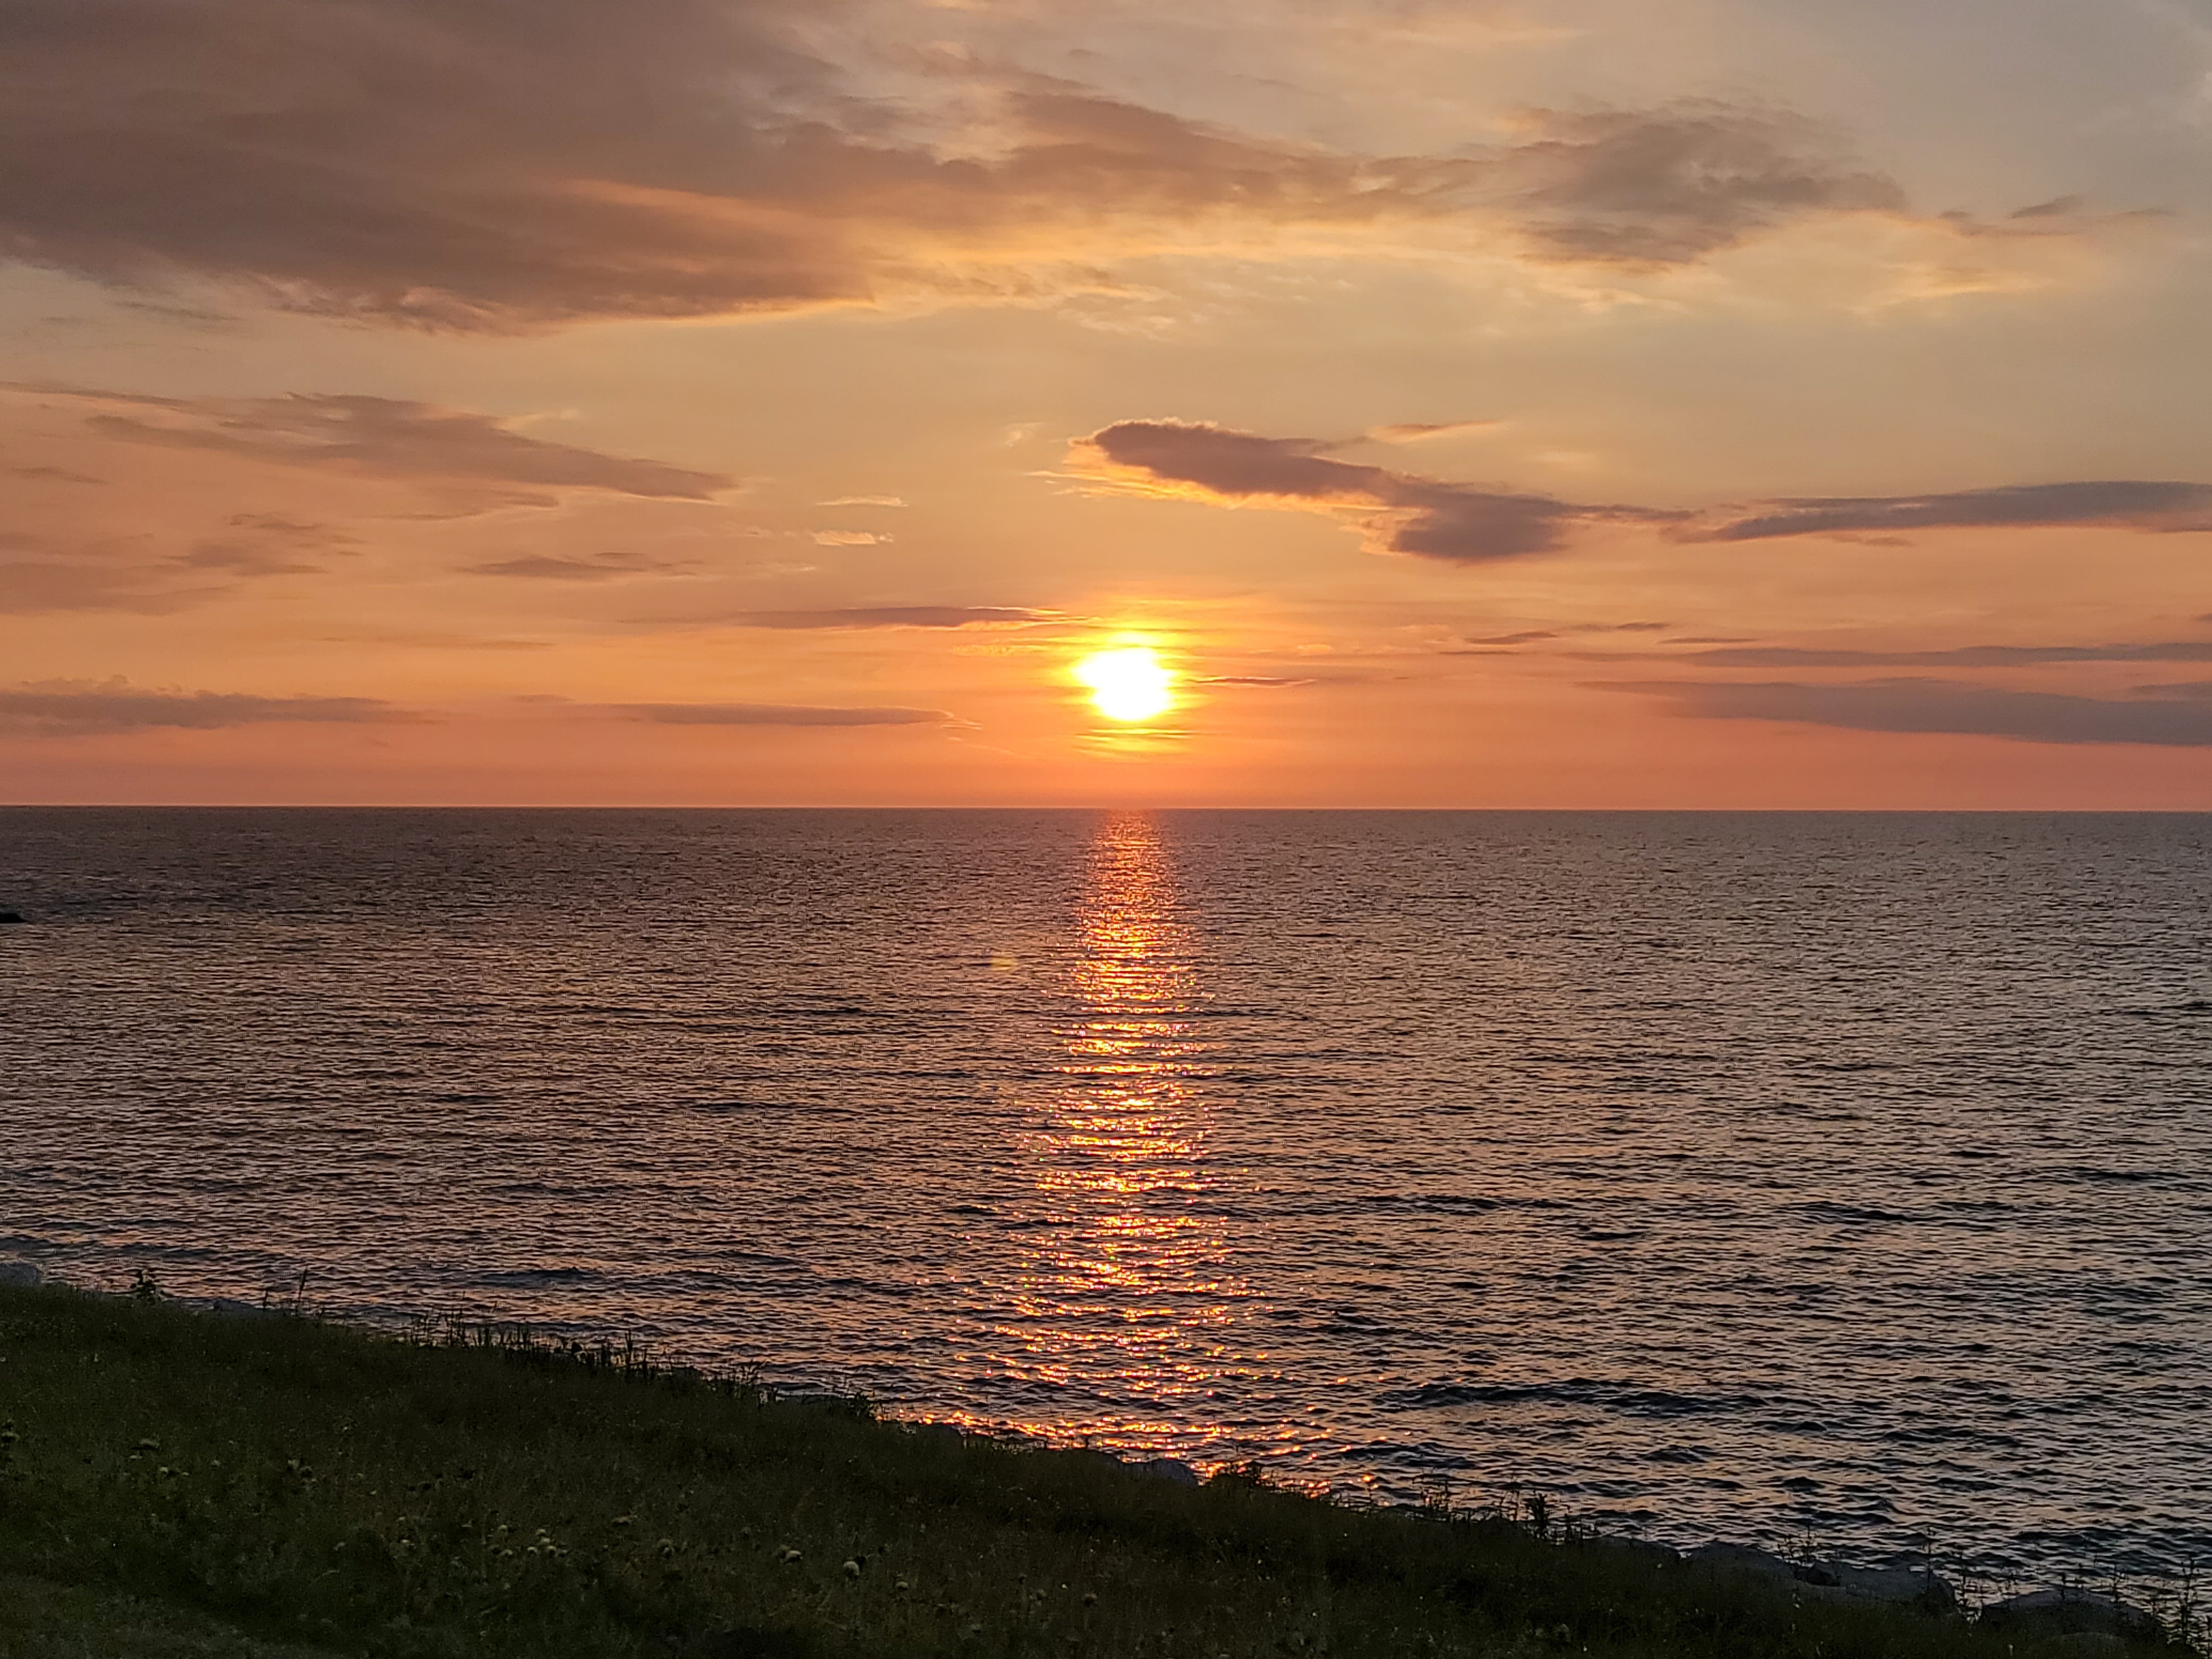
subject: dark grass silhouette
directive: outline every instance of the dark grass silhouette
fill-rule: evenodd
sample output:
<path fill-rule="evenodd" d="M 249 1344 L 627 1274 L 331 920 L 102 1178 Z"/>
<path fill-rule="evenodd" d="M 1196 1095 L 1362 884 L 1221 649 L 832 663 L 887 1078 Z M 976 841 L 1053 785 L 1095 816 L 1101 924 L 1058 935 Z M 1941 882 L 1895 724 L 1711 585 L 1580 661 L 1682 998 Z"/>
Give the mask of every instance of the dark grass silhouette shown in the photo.
<path fill-rule="evenodd" d="M 890 1659 L 890 1656 L 1230 1656 L 1518 1655 L 1759 1656 L 1761 1659 L 2015 1659 L 2081 1650 L 2081 1637 L 1990 1629 L 1914 1610 L 1798 1601 L 1788 1589 L 1507 1522 L 1356 1509 L 1272 1488 L 1247 1471 L 1189 1489 L 1082 1451 L 1056 1451 L 877 1421 L 860 1401 L 772 1399 L 746 1379 L 659 1366 L 637 1348 L 544 1345 L 514 1327 L 423 1327 L 404 1341 L 281 1313 L 247 1318 L 185 1310 L 148 1286 L 116 1298 L 46 1287 L 0 1290 L 0 1655 L 699 1656 L 701 1659 Z"/>

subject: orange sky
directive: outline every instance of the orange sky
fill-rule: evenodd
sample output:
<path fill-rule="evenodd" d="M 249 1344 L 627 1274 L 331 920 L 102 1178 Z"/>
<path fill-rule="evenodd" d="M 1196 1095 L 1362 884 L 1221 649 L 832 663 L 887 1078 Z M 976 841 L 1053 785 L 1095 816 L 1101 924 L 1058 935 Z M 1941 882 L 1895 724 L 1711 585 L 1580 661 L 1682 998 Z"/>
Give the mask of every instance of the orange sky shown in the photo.
<path fill-rule="evenodd" d="M 10 357 L 0 392 L 0 799 L 17 801 L 2212 808 L 2212 0 L 22 0 L 0 17 L 0 318 Z M 1103 720 L 1070 671 L 1088 652 L 1144 643 L 1179 676 L 1176 708 L 1135 726 Z"/>

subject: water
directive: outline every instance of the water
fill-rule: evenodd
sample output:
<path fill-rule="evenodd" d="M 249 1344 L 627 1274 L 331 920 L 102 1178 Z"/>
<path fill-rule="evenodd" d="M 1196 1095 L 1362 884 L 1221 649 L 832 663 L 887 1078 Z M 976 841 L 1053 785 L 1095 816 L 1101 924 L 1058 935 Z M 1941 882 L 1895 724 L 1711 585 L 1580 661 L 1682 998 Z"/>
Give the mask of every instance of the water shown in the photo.
<path fill-rule="evenodd" d="M 309 1297 L 361 1316 L 448 1310 L 644 1337 L 678 1356 L 761 1363 L 771 1377 L 858 1388 L 899 1408 L 1408 1497 L 1448 1478 L 1462 1500 L 1525 1486 L 1565 1510 L 1673 1540 L 1815 1539 L 1874 1562 L 1919 1546 L 1990 1569 L 2174 1571 L 2212 1548 L 2212 819 L 2200 817 L 46 811 L 0 811 L 0 901 L 34 922 L 0 930 L 0 1250 L 76 1281 L 117 1286 L 143 1264 L 172 1291 L 255 1297 L 307 1272 Z"/>

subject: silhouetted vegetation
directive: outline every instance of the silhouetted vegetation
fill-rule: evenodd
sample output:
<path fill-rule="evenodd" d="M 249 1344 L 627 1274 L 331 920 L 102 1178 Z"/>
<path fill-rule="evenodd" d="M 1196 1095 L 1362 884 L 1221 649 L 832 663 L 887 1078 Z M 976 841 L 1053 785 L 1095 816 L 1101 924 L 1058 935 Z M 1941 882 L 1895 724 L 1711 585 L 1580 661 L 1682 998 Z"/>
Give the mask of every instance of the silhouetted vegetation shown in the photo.
<path fill-rule="evenodd" d="M 1785 1587 L 1496 1518 L 1358 1509 L 1272 1488 L 1250 1470 L 1189 1489 L 1084 1451 L 1057 1451 L 876 1420 L 860 1401 L 771 1398 L 745 1378 L 658 1366 L 636 1348 L 544 1345 L 514 1327 L 425 1327 L 402 1341 L 280 1313 L 254 1318 L 189 1312 L 162 1301 L 149 1281 L 137 1297 L 102 1297 L 46 1287 L 0 1291 L 0 1654 L 691 1655 L 753 1659 L 888 1656 L 1316 1656 L 1487 1655 L 1759 1656 L 1761 1659 L 2000 1659 L 2119 1650 L 2118 1638 L 1979 1627 L 1957 1616 L 1800 1599 Z"/>

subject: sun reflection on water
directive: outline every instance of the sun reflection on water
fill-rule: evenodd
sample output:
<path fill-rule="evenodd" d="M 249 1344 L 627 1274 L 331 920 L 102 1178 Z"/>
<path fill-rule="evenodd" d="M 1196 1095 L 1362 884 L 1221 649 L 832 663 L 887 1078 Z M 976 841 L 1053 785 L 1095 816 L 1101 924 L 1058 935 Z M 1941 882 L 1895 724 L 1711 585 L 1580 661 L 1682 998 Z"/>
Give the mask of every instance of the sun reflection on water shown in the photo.
<path fill-rule="evenodd" d="M 1206 999 L 1189 935 L 1176 918 L 1174 870 L 1157 824 L 1143 815 L 1106 819 L 1091 848 L 1079 920 L 1079 955 L 1066 974 L 1067 1018 L 1059 1031 L 1063 1054 L 1022 1139 L 1036 1201 L 1004 1334 L 1018 1346 L 1010 1362 L 1047 1392 L 1035 1429 L 1060 1438 L 1079 1434 L 1118 1448 L 1149 1446 L 1192 1451 L 1214 1433 L 1197 1425 L 1215 1415 L 1191 1405 L 1250 1361 L 1230 1346 L 1237 1305 L 1249 1293 L 1231 1272 L 1226 1224 L 1207 1148 L 1213 1106 L 1200 1019 Z"/>

